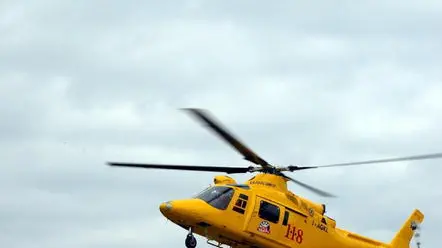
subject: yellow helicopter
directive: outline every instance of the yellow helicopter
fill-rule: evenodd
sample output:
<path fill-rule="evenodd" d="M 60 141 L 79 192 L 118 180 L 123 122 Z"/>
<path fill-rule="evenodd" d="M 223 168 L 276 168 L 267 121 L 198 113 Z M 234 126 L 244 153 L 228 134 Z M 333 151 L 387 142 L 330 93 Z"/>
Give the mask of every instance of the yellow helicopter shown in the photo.
<path fill-rule="evenodd" d="M 423 213 L 417 209 L 413 210 L 411 214 L 389 243 L 382 242 L 337 227 L 335 220 L 325 214 L 326 208 L 324 204 L 317 203 L 291 192 L 287 187 L 287 182 L 291 181 L 315 193 L 325 197 L 334 197 L 334 195 L 301 182 L 282 173 L 303 170 L 330 167 L 437 158 L 442 158 L 442 153 L 387 159 L 325 165 L 321 166 L 293 166 L 277 167 L 270 164 L 255 153 L 236 138 L 204 109 L 186 108 L 185 110 L 208 127 L 242 154 L 245 159 L 257 165 L 248 167 L 206 166 L 150 164 L 111 162 L 107 165 L 116 166 L 158 169 L 222 172 L 229 174 L 240 173 L 259 173 L 243 183 L 238 183 L 228 175 L 219 175 L 214 177 L 213 184 L 192 198 L 169 201 L 160 204 L 159 209 L 166 218 L 188 231 L 184 244 L 188 248 L 193 248 L 197 246 L 196 234 L 206 238 L 208 244 L 218 247 L 225 246 L 239 248 L 289 248 L 294 247 L 317 248 L 372 248 L 376 247 L 409 248 L 412 239 L 419 229 L 424 217 Z"/>

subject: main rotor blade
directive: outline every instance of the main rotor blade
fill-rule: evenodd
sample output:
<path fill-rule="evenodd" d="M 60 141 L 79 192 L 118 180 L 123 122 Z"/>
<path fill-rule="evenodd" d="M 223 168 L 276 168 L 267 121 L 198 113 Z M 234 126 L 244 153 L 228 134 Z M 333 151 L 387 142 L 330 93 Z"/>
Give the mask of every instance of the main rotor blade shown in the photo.
<path fill-rule="evenodd" d="M 222 125 L 219 121 L 215 121 L 215 117 L 210 117 L 208 112 L 202 109 L 190 108 L 182 108 L 188 111 L 201 122 L 207 125 L 208 127 L 232 146 L 239 152 L 244 156 L 244 159 L 267 168 L 273 167 L 266 161 L 260 157 L 255 153 L 236 137 L 224 127 Z"/>
<path fill-rule="evenodd" d="M 433 154 L 429 154 L 412 156 L 384 159 L 373 160 L 354 162 L 340 163 L 323 165 L 315 166 L 305 166 L 307 167 L 299 166 L 289 166 L 289 170 L 292 171 L 308 169 L 321 168 L 331 167 L 348 166 L 367 164 L 383 163 L 394 162 L 405 161 L 422 160 L 429 159 L 442 158 L 442 153 L 435 153 Z"/>
<path fill-rule="evenodd" d="M 128 167 L 144 168 L 151 169 L 156 169 L 179 170 L 197 171 L 216 172 L 224 172 L 229 174 L 238 173 L 245 173 L 250 171 L 253 167 L 235 167 L 213 166 L 204 166 L 182 165 L 177 165 L 155 164 L 149 164 L 131 163 L 109 162 L 107 164 L 111 166 Z"/>
<path fill-rule="evenodd" d="M 284 177 L 289 180 L 311 191 L 319 195 L 326 197 L 336 197 L 336 196 L 332 194 L 319 189 L 313 187 L 297 180 L 285 175 L 281 173 L 283 177 Z"/>

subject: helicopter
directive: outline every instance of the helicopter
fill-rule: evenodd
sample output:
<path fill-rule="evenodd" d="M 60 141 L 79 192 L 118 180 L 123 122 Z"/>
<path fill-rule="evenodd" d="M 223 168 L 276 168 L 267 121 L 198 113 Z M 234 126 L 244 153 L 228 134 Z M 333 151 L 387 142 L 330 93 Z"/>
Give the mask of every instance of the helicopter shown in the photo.
<path fill-rule="evenodd" d="M 210 186 L 194 196 L 187 199 L 178 199 L 160 203 L 159 210 L 163 216 L 180 227 L 185 229 L 187 233 L 184 243 L 187 248 L 195 248 L 197 244 L 195 234 L 207 239 L 207 243 L 215 247 L 250 248 L 292 248 L 296 247 L 313 248 L 372 248 L 377 247 L 400 248 L 409 248 L 412 239 L 417 233 L 424 218 L 424 214 L 418 209 L 414 209 L 389 243 L 383 242 L 337 227 L 335 220 L 326 215 L 326 206 L 290 191 L 287 186 L 287 182 L 292 182 L 310 191 L 323 197 L 336 197 L 335 195 L 312 186 L 286 175 L 289 172 L 332 167 L 345 166 L 438 158 L 442 158 L 442 153 L 344 163 L 308 166 L 296 166 L 292 165 L 280 167 L 271 164 L 259 156 L 229 131 L 205 109 L 191 108 L 184 108 L 185 111 L 233 147 L 248 161 L 256 165 L 246 167 L 182 165 L 117 162 L 107 162 L 111 166 L 154 169 L 179 170 L 226 173 L 214 176 L 213 182 Z M 241 173 L 258 173 L 245 182 L 239 183 L 229 175 Z"/>

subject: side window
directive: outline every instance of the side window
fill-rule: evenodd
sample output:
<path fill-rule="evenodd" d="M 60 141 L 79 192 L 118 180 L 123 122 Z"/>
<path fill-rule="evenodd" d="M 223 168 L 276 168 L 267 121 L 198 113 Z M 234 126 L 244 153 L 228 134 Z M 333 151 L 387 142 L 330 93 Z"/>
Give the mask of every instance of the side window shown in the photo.
<path fill-rule="evenodd" d="M 233 210 L 239 213 L 243 214 L 245 213 L 246 205 L 247 207 L 248 196 L 244 194 L 240 194 L 234 206 L 233 205 Z"/>
<path fill-rule="evenodd" d="M 278 223 L 280 215 L 280 211 L 279 207 L 275 205 L 265 201 L 261 201 L 260 203 L 259 216 L 261 218 L 269 221 L 274 223 Z"/>
<path fill-rule="evenodd" d="M 285 211 L 284 216 L 283 223 L 282 224 L 283 226 L 287 226 L 289 218 L 289 214 L 291 214 L 287 211 Z"/>

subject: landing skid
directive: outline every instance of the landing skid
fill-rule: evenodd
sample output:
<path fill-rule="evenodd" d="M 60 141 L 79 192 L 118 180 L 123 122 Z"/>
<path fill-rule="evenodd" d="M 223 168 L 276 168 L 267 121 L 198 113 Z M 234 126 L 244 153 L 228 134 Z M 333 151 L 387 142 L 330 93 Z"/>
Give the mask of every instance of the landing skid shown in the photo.
<path fill-rule="evenodd" d="M 222 248 L 235 248 L 231 246 L 230 246 L 220 243 L 219 242 L 215 240 L 211 240 L 207 239 L 207 244 L 211 245 L 215 247 Z"/>

